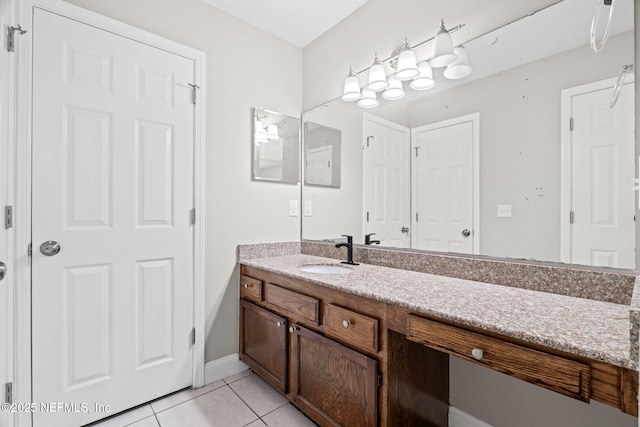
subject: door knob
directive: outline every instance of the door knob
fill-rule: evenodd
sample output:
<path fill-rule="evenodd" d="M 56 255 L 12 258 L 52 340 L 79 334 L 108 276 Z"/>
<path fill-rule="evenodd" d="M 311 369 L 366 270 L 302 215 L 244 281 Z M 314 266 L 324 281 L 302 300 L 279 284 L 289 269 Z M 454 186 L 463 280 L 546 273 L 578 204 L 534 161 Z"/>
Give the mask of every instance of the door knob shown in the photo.
<path fill-rule="evenodd" d="M 407 234 L 409 233 L 409 228 L 407 227 L 402 227 L 401 232 Z"/>
<path fill-rule="evenodd" d="M 0 280 L 1 282 L 4 278 L 7 272 L 7 267 L 5 263 L 4 262 L 0 262 Z"/>
<path fill-rule="evenodd" d="M 471 233 L 472 232 L 468 229 L 464 229 L 461 233 L 463 237 L 469 237 Z"/>
<path fill-rule="evenodd" d="M 40 251 L 43 255 L 48 256 L 53 256 L 57 255 L 60 251 L 61 248 L 59 243 L 55 241 L 47 241 L 43 243 L 42 243 L 40 247 Z"/>

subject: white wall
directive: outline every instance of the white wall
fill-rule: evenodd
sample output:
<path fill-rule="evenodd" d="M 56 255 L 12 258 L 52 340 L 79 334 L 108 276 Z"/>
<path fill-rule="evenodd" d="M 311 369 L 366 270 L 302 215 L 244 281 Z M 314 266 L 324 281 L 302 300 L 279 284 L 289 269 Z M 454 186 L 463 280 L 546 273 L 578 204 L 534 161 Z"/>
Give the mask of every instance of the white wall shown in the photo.
<path fill-rule="evenodd" d="M 251 150 L 252 108 L 258 106 L 292 116 L 300 116 L 302 97 L 302 50 L 251 26 L 199 0 L 111 0 L 107 1 L 70 0 L 75 4 L 203 51 L 207 54 L 206 133 L 206 271 L 206 360 L 211 361 L 237 352 L 238 320 L 238 273 L 235 260 L 236 246 L 240 244 L 299 240 L 299 217 L 289 217 L 289 199 L 299 199 L 299 186 L 251 181 Z"/>

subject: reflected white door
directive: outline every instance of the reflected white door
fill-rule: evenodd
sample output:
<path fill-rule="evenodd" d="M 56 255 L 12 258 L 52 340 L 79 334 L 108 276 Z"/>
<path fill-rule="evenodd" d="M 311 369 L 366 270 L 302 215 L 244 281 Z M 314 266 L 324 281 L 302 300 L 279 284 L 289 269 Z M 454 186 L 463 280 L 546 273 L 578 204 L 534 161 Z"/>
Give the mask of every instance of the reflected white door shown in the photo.
<path fill-rule="evenodd" d="M 193 234 L 189 216 L 193 203 L 193 107 L 189 83 L 193 81 L 194 63 L 188 59 L 37 8 L 34 12 L 32 234 L 32 302 L 33 402 L 67 402 L 60 413 L 34 413 L 34 426 L 79 426 L 192 384 L 191 331 L 193 324 Z M 44 256 L 39 247 L 46 241 L 57 241 L 62 248 L 56 256 Z M 94 412 L 101 405 L 110 405 L 110 412 Z"/>
<path fill-rule="evenodd" d="M 10 142 L 12 138 L 10 114 L 10 54 L 4 48 L 0 50 L 0 203 L 2 223 L 0 223 L 0 260 L 8 269 L 4 279 L 0 281 L 0 388 L 0 402 L 5 402 L 7 397 L 5 393 L 5 383 L 12 382 L 13 340 L 13 285 L 11 277 L 10 279 L 12 263 L 9 257 L 10 234 L 11 229 L 6 229 L 4 222 L 4 212 L 5 206 L 10 205 L 9 185 L 11 169 L 10 160 Z M 11 25 L 10 18 L 9 2 L 0 2 L 0 28 L 5 29 Z M 12 413 L 5 411 L 0 411 L 0 427 L 12 425 Z"/>
<path fill-rule="evenodd" d="M 474 243 L 477 225 L 474 219 L 474 187 L 474 126 L 477 127 L 478 115 L 476 114 L 412 129 L 412 168 L 413 214 L 414 230 L 412 247 L 418 249 L 469 254 L 474 253 Z"/>
<path fill-rule="evenodd" d="M 571 109 L 574 126 L 571 136 L 571 215 L 573 222 L 570 226 L 571 242 L 570 263 L 621 268 L 635 268 L 635 221 L 634 193 L 630 190 L 635 173 L 634 134 L 634 83 L 624 84 L 615 108 L 610 108 L 612 87 L 587 92 L 571 97 Z M 570 217 L 563 220 L 570 221 Z"/>
<path fill-rule="evenodd" d="M 333 145 L 327 145 L 320 147 L 308 149 L 306 153 L 306 173 L 305 184 L 332 186 L 332 171 Z"/>
<path fill-rule="evenodd" d="M 376 233 L 371 239 L 380 241 L 385 246 L 406 248 L 410 246 L 410 200 L 410 162 L 409 158 L 410 148 L 410 130 L 405 127 L 369 114 L 365 114 L 364 121 L 364 133 L 365 137 L 364 152 L 364 208 L 365 212 L 364 229 L 364 234 Z"/>

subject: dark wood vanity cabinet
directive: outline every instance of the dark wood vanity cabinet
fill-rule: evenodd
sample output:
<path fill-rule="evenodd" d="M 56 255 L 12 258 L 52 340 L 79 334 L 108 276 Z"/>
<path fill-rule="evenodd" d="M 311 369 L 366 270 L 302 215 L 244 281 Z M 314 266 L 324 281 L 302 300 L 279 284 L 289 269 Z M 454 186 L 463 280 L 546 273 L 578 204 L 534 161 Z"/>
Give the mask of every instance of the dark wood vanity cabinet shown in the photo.
<path fill-rule="evenodd" d="M 294 403 L 314 420 L 323 424 L 356 427 L 368 427 L 377 425 L 377 389 L 378 367 L 377 361 L 310 330 L 294 325 L 291 334 L 291 391 Z"/>
<path fill-rule="evenodd" d="M 245 300 L 240 300 L 240 340 L 239 345 L 240 359 L 271 385 L 282 393 L 287 393 L 288 377 L 288 323 L 286 319 Z"/>

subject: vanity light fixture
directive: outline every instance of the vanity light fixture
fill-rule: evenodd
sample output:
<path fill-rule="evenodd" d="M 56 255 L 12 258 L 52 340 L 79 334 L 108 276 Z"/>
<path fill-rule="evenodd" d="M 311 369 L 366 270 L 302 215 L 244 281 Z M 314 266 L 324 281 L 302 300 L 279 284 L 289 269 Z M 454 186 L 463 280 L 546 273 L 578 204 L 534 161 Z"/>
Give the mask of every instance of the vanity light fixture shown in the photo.
<path fill-rule="evenodd" d="M 344 84 L 342 99 L 346 101 L 358 101 L 358 105 L 363 108 L 373 108 L 378 106 L 376 92 L 383 91 L 382 97 L 388 100 L 397 100 L 405 97 L 404 81 L 410 81 L 409 86 L 415 90 L 426 90 L 432 88 L 435 84 L 432 67 L 447 67 L 443 72 L 444 77 L 448 79 L 460 79 L 469 75 L 471 71 L 467 51 L 463 46 L 459 46 L 454 49 L 451 34 L 463 28 L 463 23 L 447 30 L 442 19 L 439 30 L 436 35 L 415 45 L 411 46 L 406 38 L 401 46 L 393 51 L 389 58 L 380 61 L 376 53 L 373 65 L 358 72 L 354 72 L 352 66 Z M 417 62 L 415 50 L 433 41 L 433 56 Z M 368 71 L 368 83 L 361 89 L 358 76 Z M 392 71 L 388 76 L 385 67 L 388 62 Z"/>
<path fill-rule="evenodd" d="M 268 142 L 267 133 L 261 120 L 257 119 L 255 121 L 255 132 L 256 142 L 259 143 L 264 143 Z"/>
<path fill-rule="evenodd" d="M 388 87 L 387 76 L 383 65 L 378 58 L 376 53 L 374 61 L 372 65 L 369 70 L 369 83 L 367 89 L 374 92 L 382 91 Z"/>
<path fill-rule="evenodd" d="M 417 63 L 415 54 L 409 45 L 407 39 L 405 38 L 404 44 L 400 53 L 398 57 L 397 66 L 397 70 L 395 76 L 398 80 L 403 81 L 411 80 L 419 75 L 419 71 L 417 67 Z"/>
<path fill-rule="evenodd" d="M 359 82 L 357 75 L 351 66 L 349 74 L 345 80 L 343 94 L 342 99 L 346 101 L 356 101 L 361 98 L 361 94 Z"/>
<path fill-rule="evenodd" d="M 453 43 L 451 33 L 445 28 L 444 21 L 442 19 L 440 29 L 434 39 L 432 56 L 430 63 L 432 67 L 442 67 L 447 66 L 455 61 L 457 57 L 453 49 Z"/>

